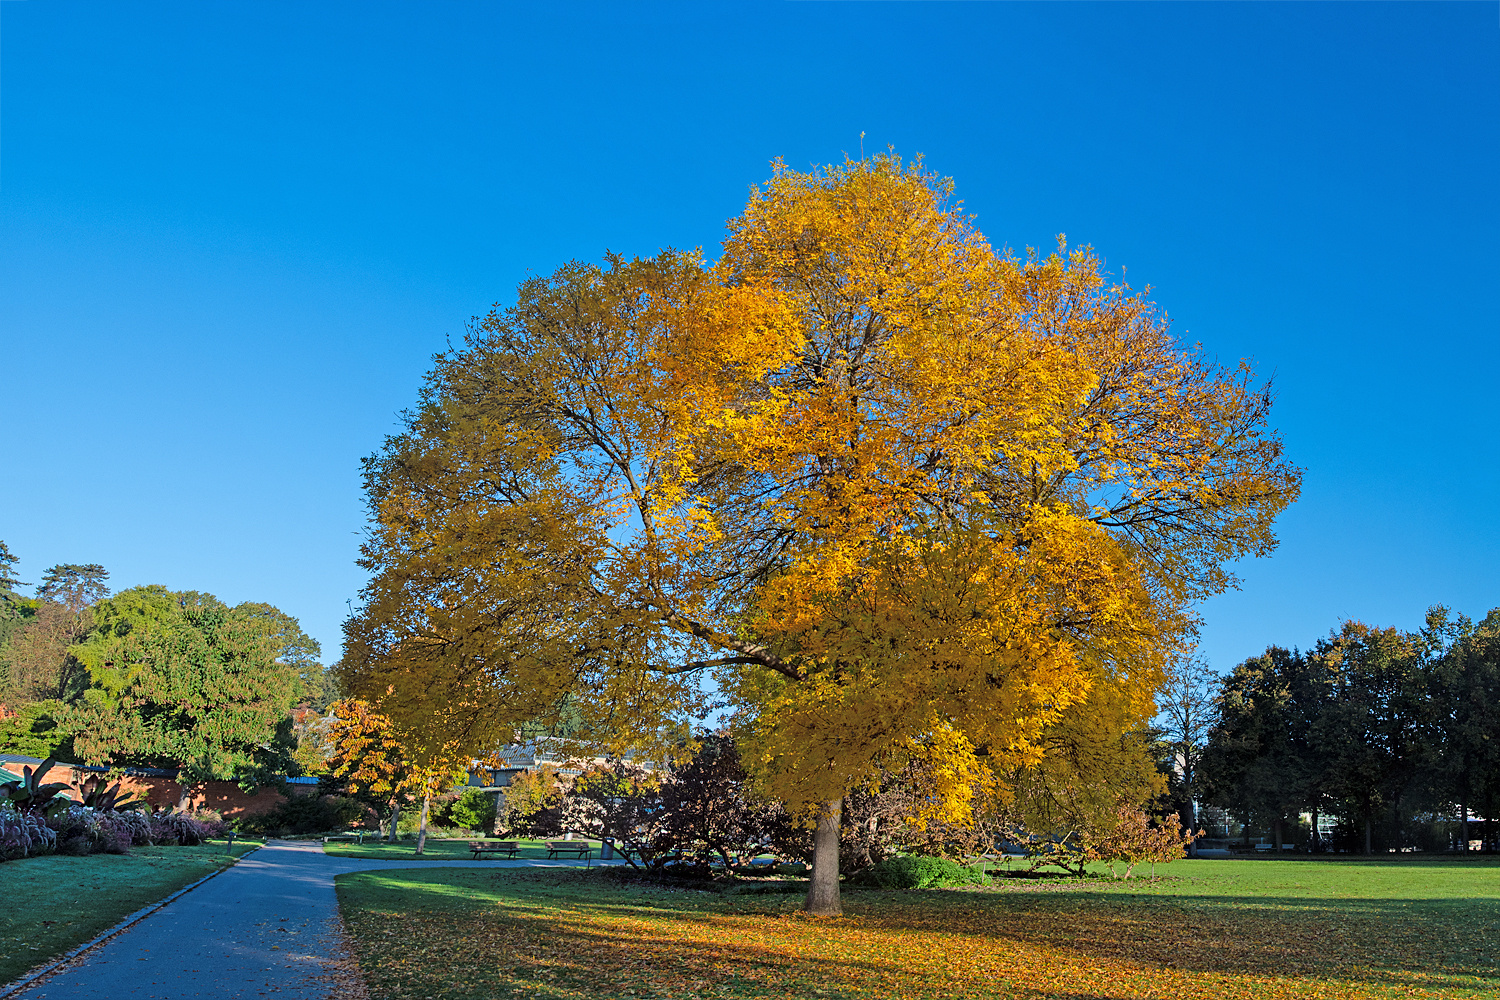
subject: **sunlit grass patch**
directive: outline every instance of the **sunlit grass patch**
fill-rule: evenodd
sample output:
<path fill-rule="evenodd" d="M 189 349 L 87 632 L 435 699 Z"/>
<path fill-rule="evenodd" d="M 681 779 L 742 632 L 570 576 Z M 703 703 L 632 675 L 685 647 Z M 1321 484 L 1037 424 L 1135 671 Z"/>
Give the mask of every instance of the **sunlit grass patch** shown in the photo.
<path fill-rule="evenodd" d="M 1431 866 L 1229 861 L 1181 863 L 1157 883 L 1038 883 L 1014 879 L 983 891 L 847 892 L 841 919 L 815 920 L 800 915 L 795 897 L 737 897 L 621 884 L 595 872 L 549 870 L 410 870 L 348 875 L 338 879 L 341 904 L 372 994 L 393 1000 L 522 996 L 598 1000 L 638 997 L 1003 997 L 1110 998 L 1479 997 L 1500 991 L 1500 867 L 1490 860 Z M 1357 893 L 1337 892 L 1357 879 Z"/>

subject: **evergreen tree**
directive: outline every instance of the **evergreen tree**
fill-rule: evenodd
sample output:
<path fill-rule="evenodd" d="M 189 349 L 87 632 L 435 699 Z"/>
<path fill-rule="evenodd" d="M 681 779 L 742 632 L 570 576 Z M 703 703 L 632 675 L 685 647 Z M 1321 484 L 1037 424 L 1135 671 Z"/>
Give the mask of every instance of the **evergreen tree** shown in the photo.
<path fill-rule="evenodd" d="M 108 596 L 110 590 L 105 582 L 110 574 L 100 564 L 58 564 L 47 569 L 37 590 L 38 599 L 63 605 L 75 614 L 80 614 L 84 608 Z"/>
<path fill-rule="evenodd" d="M 15 564 L 19 562 L 19 558 L 12 553 L 4 541 L 0 539 L 0 591 L 7 591 L 14 592 L 17 588 L 26 584 L 19 579 L 14 571 Z"/>
<path fill-rule="evenodd" d="M 210 595 L 149 586 L 130 589 L 95 606 L 93 632 L 72 650 L 89 672 L 90 686 L 65 714 L 64 723 L 73 731 L 78 752 L 87 763 L 154 763 L 181 766 L 185 784 L 207 780 L 261 777 L 268 771 L 283 772 L 293 765 L 289 713 L 301 690 L 296 667 L 279 659 L 285 643 L 284 622 L 267 617 L 261 604 L 230 608 Z"/>

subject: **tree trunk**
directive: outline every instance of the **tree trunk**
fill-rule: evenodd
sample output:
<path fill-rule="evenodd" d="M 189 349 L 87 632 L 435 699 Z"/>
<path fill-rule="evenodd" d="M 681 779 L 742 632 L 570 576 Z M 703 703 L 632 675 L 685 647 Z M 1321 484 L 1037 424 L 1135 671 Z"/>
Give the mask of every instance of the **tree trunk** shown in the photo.
<path fill-rule="evenodd" d="M 1282 819 L 1278 817 L 1273 820 L 1272 827 L 1273 845 L 1275 854 L 1279 856 L 1282 849 L 1283 838 L 1282 833 Z"/>
<path fill-rule="evenodd" d="M 814 858 L 813 869 L 805 904 L 806 913 L 819 916 L 837 916 L 842 914 L 839 887 L 839 839 L 841 798 L 822 803 L 814 836 Z"/>
<path fill-rule="evenodd" d="M 1193 798 L 1191 772 L 1184 768 L 1187 773 L 1185 788 L 1187 798 L 1188 832 L 1193 835 L 1187 850 L 1187 856 L 1191 858 L 1198 858 L 1198 839 L 1196 835 L 1197 826 L 1196 817 L 1196 805 Z M 1153 866 L 1153 879 L 1154 877 L 1154 864 Z"/>
<path fill-rule="evenodd" d="M 398 822 L 400 817 L 401 809 L 399 804 L 394 804 L 389 822 L 389 827 L 387 833 L 387 841 L 393 843 L 396 839 Z"/>
<path fill-rule="evenodd" d="M 420 819 L 418 837 L 415 853 L 419 856 L 423 854 L 427 837 L 430 795 L 424 795 Z"/>
<path fill-rule="evenodd" d="M 1319 815 L 1318 811 L 1315 807 L 1312 814 L 1310 845 L 1310 850 L 1314 852 L 1320 852 L 1322 848 L 1321 841 L 1321 836 L 1319 832 Z"/>
<path fill-rule="evenodd" d="M 1364 845 L 1364 855 L 1370 855 L 1373 853 L 1372 846 L 1372 810 L 1367 809 L 1365 816 Z"/>
<path fill-rule="evenodd" d="M 1460 832 L 1461 842 L 1460 851 L 1464 852 L 1468 852 L 1469 848 L 1469 830 L 1467 801 L 1465 797 L 1461 804 L 1461 811 Z"/>

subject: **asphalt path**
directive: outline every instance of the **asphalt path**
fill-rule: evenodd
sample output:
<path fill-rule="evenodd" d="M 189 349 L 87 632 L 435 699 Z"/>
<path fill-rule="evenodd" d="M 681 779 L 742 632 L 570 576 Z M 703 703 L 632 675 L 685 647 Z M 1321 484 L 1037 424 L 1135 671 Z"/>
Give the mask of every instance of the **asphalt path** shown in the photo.
<path fill-rule="evenodd" d="M 16 995 L 27 1000 L 96 1000 L 197 998 L 307 1000 L 362 995 L 352 971 L 339 925 L 334 880 L 340 874 L 370 870 L 453 867 L 577 867 L 574 861 L 494 860 L 470 861 L 371 861 L 325 855 L 317 842 L 272 841 L 223 872 Z"/>

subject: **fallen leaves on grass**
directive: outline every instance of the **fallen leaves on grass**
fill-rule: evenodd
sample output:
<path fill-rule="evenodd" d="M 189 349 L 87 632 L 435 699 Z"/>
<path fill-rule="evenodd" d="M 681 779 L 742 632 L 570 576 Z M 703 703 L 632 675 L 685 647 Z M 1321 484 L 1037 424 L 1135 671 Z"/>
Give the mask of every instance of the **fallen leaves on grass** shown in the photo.
<path fill-rule="evenodd" d="M 1408 910 L 1409 921 L 1392 920 L 1392 901 L 1363 900 L 1323 906 L 1082 891 L 1037 893 L 849 893 L 844 918 L 818 921 L 801 915 L 795 899 L 722 897 L 619 886 L 594 874 L 559 870 L 486 872 L 446 869 L 359 874 L 339 879 L 340 898 L 359 962 L 374 995 L 391 998 L 543 997 L 552 1000 L 660 997 L 705 998 L 1060 998 L 1277 998 L 1446 997 L 1491 995 L 1499 987 L 1491 941 L 1500 922 L 1492 902 Z"/>

